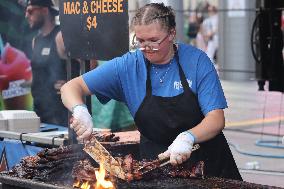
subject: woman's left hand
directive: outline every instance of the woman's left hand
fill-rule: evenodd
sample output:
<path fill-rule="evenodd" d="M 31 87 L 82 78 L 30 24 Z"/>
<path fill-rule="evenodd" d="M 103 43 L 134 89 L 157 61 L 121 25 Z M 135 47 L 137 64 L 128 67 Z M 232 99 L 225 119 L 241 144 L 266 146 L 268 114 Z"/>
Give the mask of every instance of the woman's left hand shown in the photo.
<path fill-rule="evenodd" d="M 74 130 L 78 136 L 77 139 L 77 140 L 81 141 L 90 139 L 93 129 L 93 123 L 92 118 L 86 106 L 84 105 L 78 105 L 73 108 L 73 117 L 71 125 L 70 123 L 70 128 Z"/>
<path fill-rule="evenodd" d="M 190 136 L 190 133 L 186 132 L 181 132 L 183 133 L 179 134 L 173 142 L 168 148 L 168 150 L 163 153 L 159 154 L 159 159 L 163 159 L 170 158 L 170 162 L 173 166 L 174 165 L 180 164 L 184 162 L 189 158 L 191 154 L 194 141 L 194 139 Z"/>

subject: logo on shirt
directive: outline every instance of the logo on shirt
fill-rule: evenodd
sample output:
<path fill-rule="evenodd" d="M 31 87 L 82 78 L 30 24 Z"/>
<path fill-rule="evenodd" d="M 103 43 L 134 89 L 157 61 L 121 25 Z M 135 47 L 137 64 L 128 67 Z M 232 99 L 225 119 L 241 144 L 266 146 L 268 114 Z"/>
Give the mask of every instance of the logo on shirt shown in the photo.
<path fill-rule="evenodd" d="M 174 84 L 174 88 L 177 90 L 179 90 L 183 88 L 181 81 L 175 81 Z M 187 80 L 188 84 L 191 89 L 192 86 L 192 81 L 188 79 Z"/>
<path fill-rule="evenodd" d="M 50 48 L 43 48 L 41 54 L 42 55 L 49 55 L 50 53 Z"/>

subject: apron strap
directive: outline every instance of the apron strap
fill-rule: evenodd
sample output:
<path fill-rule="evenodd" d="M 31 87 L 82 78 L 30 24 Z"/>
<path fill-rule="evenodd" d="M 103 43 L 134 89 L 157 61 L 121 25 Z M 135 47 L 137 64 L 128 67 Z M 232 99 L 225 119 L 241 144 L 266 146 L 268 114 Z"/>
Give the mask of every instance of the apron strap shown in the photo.
<path fill-rule="evenodd" d="M 147 73 L 146 88 L 146 96 L 148 97 L 152 95 L 152 89 L 150 75 L 150 64 L 149 60 L 144 57 L 147 67 Z"/>
<path fill-rule="evenodd" d="M 180 64 L 178 53 L 178 51 L 176 45 L 174 45 L 175 55 L 175 59 L 176 59 L 179 70 L 179 73 L 182 85 L 185 93 L 191 93 L 188 83 L 186 79 L 186 77 L 184 73 Z"/>

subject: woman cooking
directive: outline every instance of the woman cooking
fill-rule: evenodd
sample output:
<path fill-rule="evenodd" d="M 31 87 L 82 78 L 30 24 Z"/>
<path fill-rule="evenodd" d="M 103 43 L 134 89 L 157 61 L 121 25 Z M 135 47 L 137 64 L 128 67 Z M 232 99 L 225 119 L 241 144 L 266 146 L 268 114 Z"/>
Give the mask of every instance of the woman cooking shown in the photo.
<path fill-rule="evenodd" d="M 152 3 L 146 5 L 138 10 L 132 21 L 131 26 L 135 34 L 132 42 L 138 49 L 134 52 L 129 52 L 120 57 L 114 58 L 103 65 L 89 72 L 66 83 L 61 89 L 62 100 L 65 105 L 73 114 L 74 119 L 71 125 L 79 139 L 87 139 L 91 134 L 93 126 L 92 118 L 83 102 L 83 96 L 94 94 L 103 104 L 112 99 L 124 102 L 129 109 L 141 134 L 140 147 L 141 158 L 164 158 L 169 157 L 172 165 L 180 164 L 186 161 L 196 161 L 203 160 L 205 164 L 205 175 L 242 180 L 226 140 L 222 132 L 225 122 L 223 109 L 227 107 L 226 100 L 216 71 L 212 63 L 205 53 L 195 47 L 181 43 L 175 43 L 176 29 L 175 16 L 173 10 L 162 3 Z M 191 154 L 194 143 L 200 143 L 201 148 Z"/>

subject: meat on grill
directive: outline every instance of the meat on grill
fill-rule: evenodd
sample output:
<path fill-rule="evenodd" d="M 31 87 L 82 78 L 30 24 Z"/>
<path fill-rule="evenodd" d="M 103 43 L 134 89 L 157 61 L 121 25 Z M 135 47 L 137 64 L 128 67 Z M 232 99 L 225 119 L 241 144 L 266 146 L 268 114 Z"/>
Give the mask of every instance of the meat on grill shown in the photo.
<path fill-rule="evenodd" d="M 180 165 L 175 167 L 170 165 L 160 168 L 156 170 L 143 175 L 139 168 L 146 165 L 146 169 L 151 169 L 160 165 L 159 160 L 149 161 L 144 160 L 140 161 L 134 159 L 131 154 L 129 154 L 123 157 L 115 157 L 120 163 L 126 175 L 128 181 L 146 179 L 152 178 L 167 177 L 193 178 L 203 178 L 204 162 L 201 161 L 194 165 L 195 166 L 190 166 L 187 164 Z M 72 176 L 75 180 L 82 181 L 95 181 L 95 172 L 97 169 L 92 166 L 90 160 L 82 160 L 77 163 L 74 167 L 72 172 Z M 106 178 L 107 178 L 111 175 L 107 173 Z"/>
<path fill-rule="evenodd" d="M 94 131 L 91 136 L 90 138 L 95 137 L 96 137 L 96 139 L 100 142 L 115 142 L 119 141 L 120 138 L 117 136 L 114 135 L 116 134 L 109 132 L 98 132 Z M 69 122 L 70 122 L 71 125 L 72 123 L 74 119 L 75 118 L 71 117 Z"/>
<path fill-rule="evenodd" d="M 78 181 L 92 181 L 89 183 L 95 183 L 95 172 L 98 168 L 98 164 L 92 164 L 94 161 L 88 160 L 89 156 L 84 153 L 81 145 L 76 145 L 74 146 L 68 146 L 51 149 L 45 149 L 35 156 L 29 156 L 22 159 L 20 163 L 13 168 L 10 172 L 0 173 L 5 177 L 1 182 L 5 185 L 12 186 L 14 183 L 23 181 L 23 188 L 27 182 L 26 180 L 17 178 L 24 178 L 43 181 L 49 184 L 55 184 L 59 186 L 64 186 L 64 188 L 74 188 L 72 186 L 74 179 L 78 179 Z M 245 188 L 249 189 L 260 188 L 278 189 L 278 187 L 266 186 L 240 181 L 221 178 L 210 177 L 203 179 L 186 179 L 189 178 L 203 178 L 204 162 L 198 162 L 192 166 L 189 164 L 185 163 L 176 167 L 168 165 L 142 176 L 140 175 L 138 170 L 141 165 L 151 165 L 146 168 L 156 167 L 158 163 L 155 161 L 139 161 L 135 159 L 130 155 L 122 157 L 117 157 L 126 173 L 135 181 L 131 182 L 125 182 L 124 180 L 116 179 L 114 181 L 116 188 L 122 189 L 135 188 L 139 189 L 150 188 L 166 188 L 170 189 L 175 188 L 197 188 L 201 189 L 218 188 Z M 34 188 L 42 188 L 44 183 L 33 181 L 28 184 Z M 59 179 L 60 175 L 69 176 L 70 182 L 63 182 L 66 180 Z M 10 188 L 16 188 L 20 185 L 16 185 Z M 110 177 L 109 173 L 107 173 L 106 178 Z M 10 177 L 8 181 L 6 176 Z M 13 177 L 19 177 L 14 179 Z"/>
<path fill-rule="evenodd" d="M 98 170 L 99 165 L 90 161 L 89 157 L 83 150 L 83 145 L 77 144 L 78 145 L 61 146 L 57 148 L 48 149 L 44 149 L 34 156 L 24 157 L 19 164 L 13 167 L 11 171 L 4 173 L 14 177 L 38 180 L 43 181 L 50 181 L 69 180 L 74 178 L 78 180 L 92 181 L 95 180 L 95 171 Z M 185 164 L 175 167 L 168 165 L 143 175 L 139 168 L 146 165 L 149 170 L 160 165 L 160 162 L 156 160 L 152 161 L 147 161 L 145 160 L 139 161 L 129 154 L 123 157 L 115 157 L 123 169 L 128 181 L 135 180 L 145 180 L 153 178 L 166 177 L 199 178 L 203 177 L 204 162 L 199 162 L 193 166 Z M 108 136 L 104 140 L 108 140 L 114 137 L 112 134 L 103 136 Z M 106 177 L 110 177 L 112 173 L 107 173 Z"/>
<path fill-rule="evenodd" d="M 169 176 L 173 177 L 188 178 L 204 178 L 204 162 L 202 161 L 198 161 L 195 165 L 191 166 L 187 163 L 182 164 L 175 167 L 171 166 L 171 167 L 166 168 L 166 172 L 167 172 Z"/>
<path fill-rule="evenodd" d="M 113 133 L 107 132 L 94 132 L 93 131 L 92 136 L 91 138 L 95 137 L 99 142 L 115 142 L 119 141 L 120 138 Z"/>
<path fill-rule="evenodd" d="M 8 174 L 15 177 L 31 179 L 43 180 L 53 179 L 51 178 L 57 179 L 62 177 L 60 170 L 62 167 L 67 173 L 69 169 L 70 174 L 75 163 L 79 160 L 85 159 L 89 156 L 83 152 L 83 145 L 77 144 L 78 145 L 61 146 L 57 148 L 52 148 L 50 149 L 46 148 L 41 151 L 35 156 L 30 156 L 22 158 L 21 162 L 13 167 L 12 170 L 7 173 Z M 98 141 L 103 142 L 115 142 L 119 140 L 119 137 L 115 136 L 115 134 L 111 133 L 93 132 L 92 136 L 96 137 Z M 63 174 L 67 176 L 69 175 Z"/>
<path fill-rule="evenodd" d="M 73 167 L 74 163 L 81 159 L 87 158 L 87 154 L 82 153 L 82 145 L 74 145 L 72 146 L 62 146 L 58 148 L 48 149 L 44 149 L 35 156 L 29 156 L 22 159 L 20 163 L 13 167 L 7 174 L 11 176 L 22 178 L 32 179 L 45 181 L 48 180 L 54 180 L 67 178 L 69 175 L 71 179 L 71 173 Z M 65 171 L 67 174 L 61 174 Z M 68 175 L 69 170 L 70 174 Z"/>
<path fill-rule="evenodd" d="M 96 181 L 95 171 L 99 170 L 97 169 L 99 168 L 95 168 L 91 163 L 89 159 L 83 159 L 85 160 L 81 160 L 75 163 L 72 172 L 72 177 L 75 179 L 73 180 L 83 181 L 81 180 L 88 181 Z"/>
<path fill-rule="evenodd" d="M 148 161 L 144 160 L 140 161 L 134 160 L 131 154 L 129 154 L 122 158 L 122 162 L 121 164 L 126 174 L 129 181 L 134 180 L 139 180 L 145 178 L 145 179 L 150 178 L 156 178 L 162 176 L 166 177 L 168 176 L 172 177 L 191 178 L 203 178 L 204 176 L 204 162 L 200 161 L 193 165 L 186 163 L 176 166 L 169 165 L 159 168 L 160 162 L 159 160 Z M 151 170 L 157 167 L 156 171 L 151 171 L 143 175 L 143 173 L 138 169 L 142 167 L 145 167 L 144 171 Z"/>

